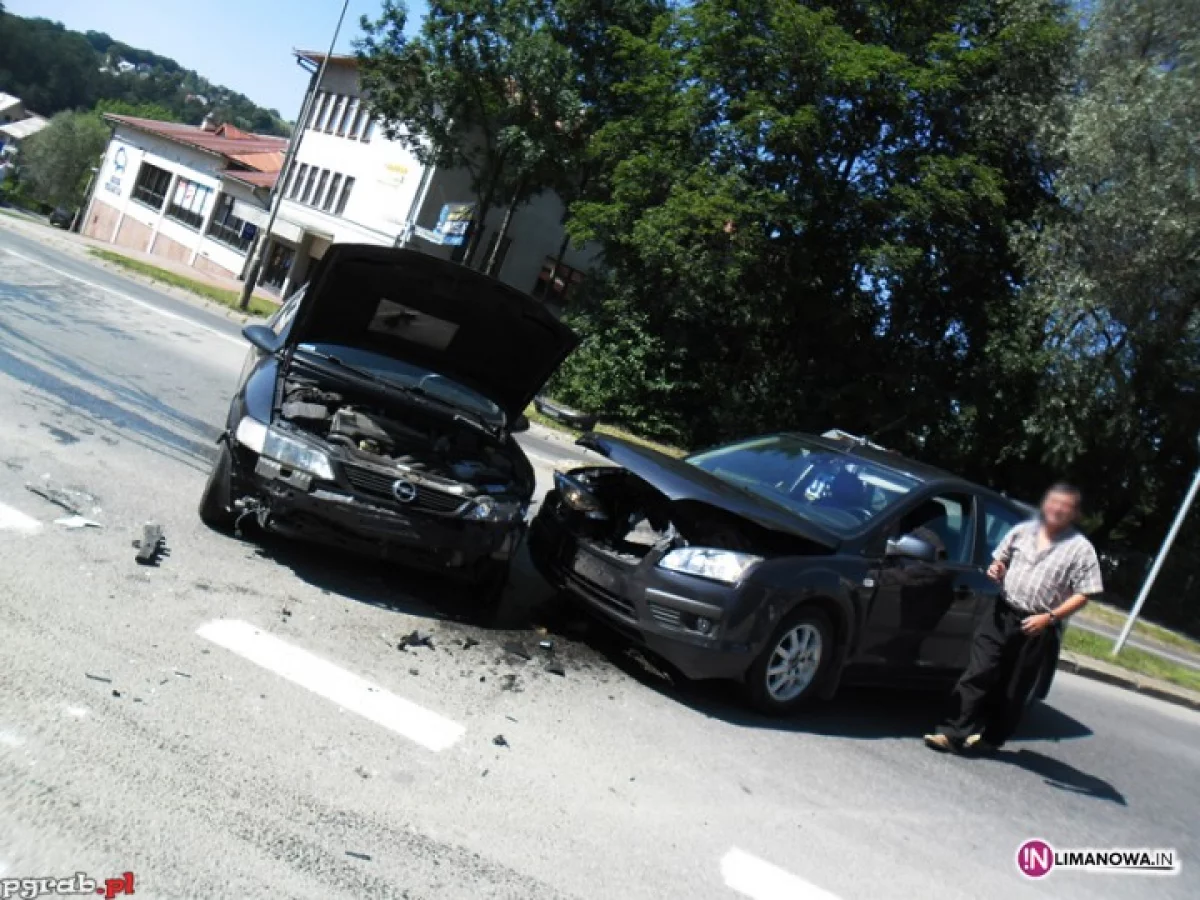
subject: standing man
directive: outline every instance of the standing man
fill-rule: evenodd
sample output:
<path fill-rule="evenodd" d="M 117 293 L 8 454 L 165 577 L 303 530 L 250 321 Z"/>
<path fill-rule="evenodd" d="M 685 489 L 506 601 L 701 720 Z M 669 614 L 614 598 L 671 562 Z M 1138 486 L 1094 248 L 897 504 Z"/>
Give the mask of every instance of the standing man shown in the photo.
<path fill-rule="evenodd" d="M 1075 527 L 1082 500 L 1079 490 L 1063 482 L 1051 486 L 1042 501 L 1039 517 L 1014 527 L 998 545 L 987 575 L 1004 587 L 992 610 L 983 618 L 974 636 L 969 662 L 954 691 L 958 714 L 923 739 L 934 750 L 986 752 L 999 748 L 1014 732 L 1023 713 L 1026 699 L 1038 676 L 1051 628 L 1077 611 L 1103 589 L 1098 559 L 1092 544 Z"/>

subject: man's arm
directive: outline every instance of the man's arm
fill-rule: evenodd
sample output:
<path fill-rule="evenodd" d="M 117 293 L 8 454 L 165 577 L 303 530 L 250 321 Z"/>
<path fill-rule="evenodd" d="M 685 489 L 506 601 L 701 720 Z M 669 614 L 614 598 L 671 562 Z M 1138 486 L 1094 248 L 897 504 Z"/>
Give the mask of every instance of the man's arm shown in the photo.
<path fill-rule="evenodd" d="M 1036 634 L 1057 621 L 1064 621 L 1087 604 L 1091 597 L 1099 595 L 1104 591 L 1098 558 L 1093 548 L 1089 544 L 1086 552 L 1073 568 L 1070 579 L 1070 588 L 1073 593 L 1050 613 L 1036 614 L 1025 618 L 1022 623 L 1022 631 L 1028 635 Z"/>
<path fill-rule="evenodd" d="M 1024 527 L 1024 522 L 1010 529 L 997 547 L 993 554 L 993 561 L 986 572 L 993 581 L 1002 582 L 1006 574 L 1008 565 L 1011 561 L 1015 540 L 1020 528 Z"/>

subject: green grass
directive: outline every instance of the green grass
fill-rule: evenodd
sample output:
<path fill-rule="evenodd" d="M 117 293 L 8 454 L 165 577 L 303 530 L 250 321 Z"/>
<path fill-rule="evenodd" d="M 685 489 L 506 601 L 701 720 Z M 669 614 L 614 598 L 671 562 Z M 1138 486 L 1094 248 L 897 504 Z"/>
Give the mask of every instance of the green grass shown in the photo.
<path fill-rule="evenodd" d="M 221 288 L 117 253 L 99 248 L 92 247 L 88 250 L 93 256 L 159 282 L 191 292 L 203 298 L 237 310 L 240 298 L 238 292 Z M 277 307 L 274 303 L 256 296 L 251 296 L 248 313 L 254 316 L 265 317 L 274 313 Z"/>
<path fill-rule="evenodd" d="M 1078 628 L 1067 628 L 1063 649 L 1115 665 L 1133 672 L 1172 683 L 1191 690 L 1200 691 L 1200 671 L 1183 666 L 1149 653 L 1127 645 L 1117 657 L 1111 655 L 1113 640 Z"/>
<path fill-rule="evenodd" d="M 1172 648 L 1188 653 L 1200 656 L 1200 642 L 1187 636 L 1140 619 L 1134 625 L 1133 634 Z M 1124 626 L 1128 613 L 1115 607 L 1092 601 L 1077 615 L 1081 618 L 1119 629 Z"/>
<path fill-rule="evenodd" d="M 639 445 L 647 447 L 677 458 L 685 456 L 689 451 L 670 445 L 650 440 L 600 421 L 595 429 L 597 433 L 606 434 L 626 440 Z M 583 432 L 565 425 L 542 414 L 531 404 L 525 411 L 527 418 L 544 426 L 577 437 Z"/>

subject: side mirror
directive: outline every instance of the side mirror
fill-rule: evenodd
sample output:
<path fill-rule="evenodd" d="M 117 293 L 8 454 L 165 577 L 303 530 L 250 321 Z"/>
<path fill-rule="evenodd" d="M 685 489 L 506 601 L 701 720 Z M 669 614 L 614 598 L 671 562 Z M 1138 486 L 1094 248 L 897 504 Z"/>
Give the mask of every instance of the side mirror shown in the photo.
<path fill-rule="evenodd" d="M 530 427 L 530 421 L 526 415 L 522 414 L 515 419 L 510 428 L 509 431 L 514 434 L 528 431 Z"/>
<path fill-rule="evenodd" d="M 889 557 L 899 557 L 919 560 L 927 562 L 935 562 L 937 558 L 936 548 L 928 542 L 911 534 L 907 534 L 895 539 L 888 539 L 885 554 Z"/>
<path fill-rule="evenodd" d="M 281 339 L 269 327 L 259 324 L 245 326 L 242 332 L 243 337 L 254 347 L 267 354 L 274 354 L 281 348 Z"/>

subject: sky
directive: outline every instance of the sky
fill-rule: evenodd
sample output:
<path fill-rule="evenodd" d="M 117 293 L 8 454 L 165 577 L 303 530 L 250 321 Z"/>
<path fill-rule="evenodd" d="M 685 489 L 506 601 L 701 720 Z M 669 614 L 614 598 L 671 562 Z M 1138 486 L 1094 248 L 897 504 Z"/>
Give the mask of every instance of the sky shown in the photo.
<path fill-rule="evenodd" d="M 241 92 L 260 105 L 277 109 L 286 120 L 296 118 L 308 80 L 291 55 L 293 48 L 326 50 L 343 0 L 3 0 L 8 13 L 52 19 L 78 31 L 103 31 L 120 42 L 167 56 L 213 82 Z M 338 43 L 339 52 L 351 52 L 351 40 L 361 33 L 358 25 L 361 15 L 377 16 L 382 0 L 351 0 Z M 423 0 L 408 0 L 410 32 L 424 9 Z"/>

